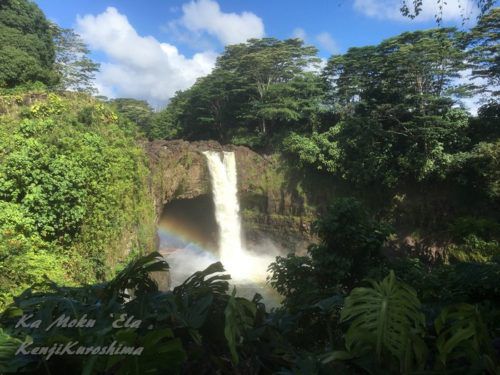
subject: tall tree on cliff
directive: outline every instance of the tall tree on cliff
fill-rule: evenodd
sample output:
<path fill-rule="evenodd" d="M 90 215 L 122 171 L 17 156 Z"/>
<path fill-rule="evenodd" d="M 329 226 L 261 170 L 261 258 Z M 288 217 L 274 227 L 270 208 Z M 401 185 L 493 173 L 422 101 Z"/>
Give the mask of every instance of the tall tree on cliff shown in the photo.
<path fill-rule="evenodd" d="M 93 61 L 89 58 L 90 51 L 79 35 L 74 30 L 62 28 L 55 24 L 51 24 L 51 30 L 53 35 L 56 53 L 54 67 L 59 77 L 58 89 L 82 92 L 92 94 L 97 92 L 94 84 L 95 74 L 99 69 L 100 64 Z"/>
<path fill-rule="evenodd" d="M 303 144 L 310 150 L 321 150 L 322 155 L 316 156 L 296 147 L 301 144 L 296 135 L 292 142 L 284 143 L 293 145 L 293 153 L 307 155 L 309 160 L 320 160 L 318 168 L 324 167 L 353 182 L 367 184 L 377 183 L 392 186 L 402 182 L 415 181 L 436 177 L 443 178 L 454 159 L 453 155 L 462 150 L 466 141 L 467 114 L 463 110 L 452 108 L 456 94 L 467 94 L 467 88 L 457 84 L 456 79 L 466 67 L 466 52 L 463 47 L 463 34 L 453 29 L 444 28 L 402 34 L 384 41 L 376 46 L 353 48 L 343 55 L 332 56 L 322 74 L 329 89 L 328 95 L 341 121 L 322 136 L 305 137 Z M 312 141 L 332 138 L 332 142 L 317 144 L 317 148 L 310 146 Z"/>
<path fill-rule="evenodd" d="M 258 147 L 268 144 L 268 135 L 274 135 L 288 126 L 311 129 L 318 123 L 317 114 L 319 110 L 323 93 L 323 83 L 314 68 L 319 61 L 314 47 L 306 46 L 298 39 L 290 39 L 282 41 L 272 38 L 252 39 L 245 43 L 228 46 L 218 60 L 215 69 L 207 76 L 199 79 L 190 89 L 177 93 L 165 111 L 166 127 L 179 130 L 164 133 L 181 135 L 189 139 L 217 139 L 223 142 L 242 143 Z"/>
<path fill-rule="evenodd" d="M 500 8 L 494 8 L 489 13 L 482 17 L 474 28 L 473 27 L 467 37 L 468 45 L 470 49 L 470 59 L 472 67 L 472 75 L 474 79 L 478 79 L 477 86 L 480 92 L 494 94 L 492 95 L 498 97 L 500 93 Z"/>
<path fill-rule="evenodd" d="M 317 51 L 315 47 L 305 46 L 302 40 L 296 39 L 278 40 L 274 38 L 265 38 L 263 39 L 253 39 L 241 44 L 227 46 L 222 56 L 218 59 L 216 68 L 233 73 L 239 76 L 244 84 L 250 99 L 249 111 L 245 115 L 250 119 L 255 118 L 259 123 L 261 133 L 265 134 L 269 131 L 267 123 L 281 117 L 286 120 L 295 118 L 295 113 L 286 107 L 274 107 L 270 111 L 269 102 L 269 95 L 276 97 L 286 97 L 293 101 L 293 95 L 287 94 L 287 88 L 285 84 L 304 74 L 304 69 L 320 62 L 316 55 Z"/>
<path fill-rule="evenodd" d="M 20 84 L 24 84 L 37 81 L 51 85 L 57 81 L 57 75 L 53 70 L 55 52 L 50 25 L 43 13 L 34 2 L 26 0 L 1 0 L 0 5 L 0 87 L 13 87 Z"/>
<path fill-rule="evenodd" d="M 200 78 L 191 88 L 184 93 L 184 101 L 181 100 L 173 101 L 171 106 L 179 105 L 183 106 L 179 118 L 183 126 L 183 131 L 186 137 L 191 139 L 202 138 L 208 138 L 217 139 L 220 141 L 227 141 L 231 128 L 234 128 L 234 122 L 238 115 L 234 110 L 245 100 L 241 96 L 244 91 L 241 77 L 234 73 L 221 69 L 215 69 L 212 73 L 205 77 Z"/>
<path fill-rule="evenodd" d="M 466 55 L 462 43 L 463 34 L 452 28 L 442 28 L 424 31 L 408 32 L 386 40 L 377 46 L 348 49 L 348 53 L 331 57 L 324 70 L 323 75 L 330 90 L 330 97 L 343 106 L 354 103 L 362 103 L 370 109 L 386 104 L 395 105 L 402 105 L 409 111 L 427 114 L 437 110 L 436 104 L 442 102 L 442 98 L 460 92 L 461 87 L 456 84 L 455 79 L 460 77 L 460 72 L 467 67 L 465 63 Z"/>

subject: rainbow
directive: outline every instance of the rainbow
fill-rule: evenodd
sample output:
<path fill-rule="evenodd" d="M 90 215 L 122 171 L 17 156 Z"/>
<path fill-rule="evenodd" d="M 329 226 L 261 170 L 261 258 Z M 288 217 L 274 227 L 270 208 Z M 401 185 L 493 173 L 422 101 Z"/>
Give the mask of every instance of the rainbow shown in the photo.
<path fill-rule="evenodd" d="M 162 220 L 157 227 L 157 232 L 160 239 L 160 253 L 164 255 L 171 268 L 172 287 L 178 285 L 195 272 L 203 269 L 215 262 L 220 261 L 216 249 L 203 243 L 199 236 L 195 233 L 173 221 L 168 221 Z M 239 295 L 248 298 L 252 298 L 255 293 L 261 294 L 264 298 L 266 305 L 275 306 L 279 305 L 281 298 L 264 280 L 247 280 L 242 284 L 235 280 L 233 280 Z M 226 270 L 231 274 L 231 269 Z"/>

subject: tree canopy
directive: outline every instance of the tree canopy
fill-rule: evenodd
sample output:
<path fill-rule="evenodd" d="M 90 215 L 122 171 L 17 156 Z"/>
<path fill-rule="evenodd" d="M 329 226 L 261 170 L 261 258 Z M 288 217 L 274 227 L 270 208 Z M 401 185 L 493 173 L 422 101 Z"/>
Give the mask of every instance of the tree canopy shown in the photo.
<path fill-rule="evenodd" d="M 470 50 L 470 59 L 473 78 L 477 80 L 476 84 L 480 92 L 489 92 L 495 96 L 500 95 L 500 8 L 494 8 L 487 14 L 482 17 L 467 37 L 468 46 Z M 482 79 L 484 83 L 479 82 Z"/>
<path fill-rule="evenodd" d="M 402 0 L 400 10 L 401 14 L 411 19 L 418 17 L 421 13 L 423 9 L 424 5 L 424 0 Z M 473 0 L 471 3 L 476 6 L 479 10 L 479 15 L 482 16 L 490 10 L 495 6 L 495 0 Z M 437 24 L 441 23 L 443 19 L 443 13 L 449 5 L 445 0 L 432 0 L 436 3 L 438 11 L 434 14 Z M 470 18 L 470 14 L 468 12 L 467 6 L 460 3 L 458 5 L 461 11 L 461 15 L 463 22 L 464 22 Z M 430 1 L 426 6 L 429 6 Z"/>
<path fill-rule="evenodd" d="M 181 130 L 178 135 L 193 139 L 215 138 L 227 142 L 260 144 L 267 136 L 275 134 L 288 127 L 311 125 L 314 121 L 322 91 L 322 84 L 318 76 L 312 72 L 319 61 L 314 47 L 306 46 L 300 39 L 290 39 L 282 41 L 272 38 L 253 39 L 241 44 L 227 46 L 224 52 L 218 59 L 214 71 L 207 76 L 199 79 L 193 87 L 176 95 L 166 110 L 171 113 L 172 125 Z"/>
<path fill-rule="evenodd" d="M 88 56 L 90 52 L 88 48 L 81 38 L 74 30 L 61 28 L 55 24 L 51 24 L 51 30 L 53 37 L 56 51 L 54 68 L 59 77 L 58 88 L 62 90 L 66 90 L 91 93 L 96 93 L 96 89 L 94 85 L 95 75 L 99 68 L 99 64 L 91 60 Z"/>
<path fill-rule="evenodd" d="M 21 84 L 37 81 L 47 84 L 54 84 L 58 79 L 52 68 L 55 60 L 55 50 L 49 23 L 43 13 L 36 4 L 28 0 L 5 0 L 0 3 L 0 87 L 12 87 Z"/>

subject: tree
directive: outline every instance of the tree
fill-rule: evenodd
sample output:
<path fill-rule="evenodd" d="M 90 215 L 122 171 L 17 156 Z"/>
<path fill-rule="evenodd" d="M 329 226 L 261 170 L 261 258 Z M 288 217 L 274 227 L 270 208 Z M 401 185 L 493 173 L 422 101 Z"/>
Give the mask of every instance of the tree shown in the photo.
<path fill-rule="evenodd" d="M 89 58 L 90 51 L 79 35 L 71 29 L 64 29 L 55 24 L 51 24 L 51 28 L 54 40 L 56 54 L 54 68 L 60 78 L 58 88 L 65 90 L 91 93 L 96 93 L 97 91 L 94 85 L 95 74 L 99 69 L 100 64 L 96 63 Z"/>
<path fill-rule="evenodd" d="M 154 113 L 150 125 L 148 133 L 148 138 L 152 140 L 157 139 L 173 139 L 178 137 L 180 130 L 175 124 L 175 120 L 169 110 L 162 110 L 162 111 Z"/>
<path fill-rule="evenodd" d="M 219 58 L 215 68 L 208 76 L 200 78 L 190 89 L 177 93 L 165 111 L 169 113 L 168 127 L 180 129 L 177 134 L 193 140 L 202 139 L 216 139 L 220 141 L 262 147 L 271 143 L 269 136 L 280 137 L 292 128 L 298 131 L 315 128 L 319 122 L 324 86 L 317 73 L 311 70 L 318 61 L 315 47 L 305 46 L 300 39 L 290 39 L 282 41 L 272 38 L 250 40 L 245 43 L 229 46 Z"/>
<path fill-rule="evenodd" d="M 264 109 L 268 95 L 273 91 L 275 96 L 279 88 L 285 88 L 284 84 L 289 82 L 303 73 L 305 68 L 320 62 L 316 56 L 317 50 L 311 46 L 304 46 L 301 39 L 289 39 L 282 41 L 272 38 L 263 39 L 251 39 L 245 43 L 228 46 L 217 62 L 216 67 L 236 74 L 242 78 L 254 106 L 258 108 L 256 116 L 260 123 L 260 131 L 265 135 L 268 131 L 266 121 L 269 117 L 270 113 L 269 109 Z M 291 113 L 280 112 L 287 117 Z M 251 112 L 246 115 L 253 117 Z M 270 115 L 271 119 L 276 113 Z"/>
<path fill-rule="evenodd" d="M 26 0 L 5 0 L 0 3 L 0 87 L 13 87 L 17 85 L 39 81 L 46 84 L 54 84 L 57 80 L 57 75 L 52 71 L 55 58 L 55 51 L 49 24 L 43 13 L 34 2 Z"/>
<path fill-rule="evenodd" d="M 466 55 L 463 49 L 462 40 L 463 34 L 458 32 L 453 28 L 443 28 L 430 30 L 404 33 L 398 36 L 385 40 L 377 46 L 349 49 L 346 54 L 330 58 L 323 72 L 323 76 L 331 91 L 329 96 L 340 106 L 361 102 L 369 109 L 385 104 L 402 105 L 407 110 L 424 114 L 439 113 L 442 106 L 449 104 L 440 98 L 460 91 L 453 79 L 460 77 L 460 71 L 466 68 L 465 59 Z"/>
<path fill-rule="evenodd" d="M 60 276 L 63 269 L 67 282 L 89 281 L 109 273 L 109 263 L 121 256 L 124 246 L 133 251 L 139 242 L 152 247 L 154 229 L 137 229 L 137 237 L 124 245 L 121 239 L 126 229 L 152 225 L 148 210 L 152 209 L 147 200 L 144 154 L 134 139 L 135 132 L 123 127 L 118 117 L 109 106 L 84 95 L 71 96 L 43 92 L 34 104 L 27 106 L 20 102 L 13 114 L 0 119 L 0 220 L 0 300 L 11 298 L 13 293 L 19 292 L 30 283 L 42 281 L 44 273 Z"/>
<path fill-rule="evenodd" d="M 143 133 L 149 137 L 151 130 L 153 119 L 155 115 L 150 105 L 146 102 L 147 101 L 129 98 L 117 98 L 109 101 L 110 105 L 116 112 L 135 124 L 141 129 Z"/>
<path fill-rule="evenodd" d="M 315 73 L 309 72 L 305 72 L 296 75 L 295 77 L 287 82 L 280 82 L 270 86 L 267 90 L 267 94 L 263 97 L 262 101 L 254 101 L 253 106 L 255 113 L 264 123 L 271 124 L 269 133 L 278 131 L 280 125 L 295 124 L 303 129 L 295 129 L 297 130 L 308 131 L 312 130 L 317 126 L 318 120 L 318 115 L 322 101 L 323 95 L 323 86 L 320 79 Z"/>
<path fill-rule="evenodd" d="M 494 8 L 487 14 L 483 16 L 467 36 L 467 40 L 469 49 L 469 57 L 472 68 L 472 78 L 485 80 L 484 84 L 479 83 L 478 88 L 480 93 L 490 93 L 494 96 L 500 95 L 500 8 Z"/>
<path fill-rule="evenodd" d="M 347 291 L 377 268 L 382 259 L 380 252 L 383 244 L 390 232 L 388 226 L 382 223 L 375 222 L 360 202 L 352 198 L 340 198 L 331 205 L 323 216 L 314 223 L 313 229 L 320 239 L 319 243 L 310 246 L 307 256 L 288 255 L 287 257 L 277 257 L 275 262 L 270 265 L 271 276 L 269 278 L 270 284 L 286 297 L 284 304 L 293 309 L 301 304 L 312 304 L 335 293 L 343 293 Z"/>
<path fill-rule="evenodd" d="M 220 141 L 227 141 L 230 137 L 231 130 L 234 126 L 233 122 L 238 115 L 235 110 L 242 102 L 240 95 L 244 90 L 240 88 L 244 84 L 238 75 L 223 69 L 215 69 L 210 75 L 198 79 L 194 86 L 184 94 L 185 100 L 183 113 L 181 117 L 185 134 L 191 139 L 203 138 L 214 138 Z"/>
<path fill-rule="evenodd" d="M 419 16 L 423 9 L 424 4 L 424 0 L 402 0 L 402 4 L 400 10 L 401 14 L 409 18 L 413 19 Z M 475 0 L 471 2 L 476 5 L 479 10 L 481 15 L 485 14 L 489 10 L 495 5 L 495 0 Z M 443 18 L 443 11 L 448 5 L 445 0 L 435 0 L 438 7 L 438 11 L 435 15 L 436 22 L 440 24 Z M 470 14 L 466 14 L 466 8 L 459 2 L 459 6 L 462 11 L 461 15 L 464 22 L 469 18 Z"/>
<path fill-rule="evenodd" d="M 334 111 L 338 112 L 340 120 L 325 136 L 314 136 L 316 140 L 328 140 L 332 137 L 328 133 L 334 134 L 333 141 L 318 144 L 318 155 L 310 159 L 352 182 L 367 184 L 376 182 L 388 186 L 394 186 L 401 182 L 422 180 L 430 178 L 444 178 L 454 161 L 454 156 L 468 145 L 466 135 L 468 122 L 467 115 L 463 110 L 452 108 L 456 96 L 469 94 L 469 87 L 457 84 L 456 79 L 466 67 L 466 53 L 462 42 L 463 34 L 450 27 L 402 34 L 384 41 L 376 46 L 349 49 L 346 54 L 331 57 L 322 74 L 328 89 L 327 97 Z M 292 147 L 301 151 L 295 142 Z M 308 150 L 315 150 L 309 145 Z"/>

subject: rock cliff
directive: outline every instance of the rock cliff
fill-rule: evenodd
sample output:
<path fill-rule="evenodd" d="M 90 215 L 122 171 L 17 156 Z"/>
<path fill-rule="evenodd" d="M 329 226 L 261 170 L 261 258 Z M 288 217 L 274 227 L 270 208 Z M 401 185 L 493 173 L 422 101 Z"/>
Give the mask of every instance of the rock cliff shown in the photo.
<path fill-rule="evenodd" d="M 146 145 L 151 171 L 151 189 L 155 201 L 156 215 L 159 218 L 166 204 L 179 199 L 193 199 L 200 196 L 211 194 L 210 179 L 206 161 L 202 152 L 208 150 L 235 151 L 238 177 L 238 186 L 244 233 L 247 241 L 251 244 L 271 240 L 284 251 L 303 252 L 312 239 L 310 228 L 312 212 L 307 208 L 307 204 L 298 187 L 290 183 L 284 164 L 277 155 L 261 155 L 243 146 L 222 145 L 213 141 L 190 142 L 179 140 L 172 141 L 153 141 Z"/>

